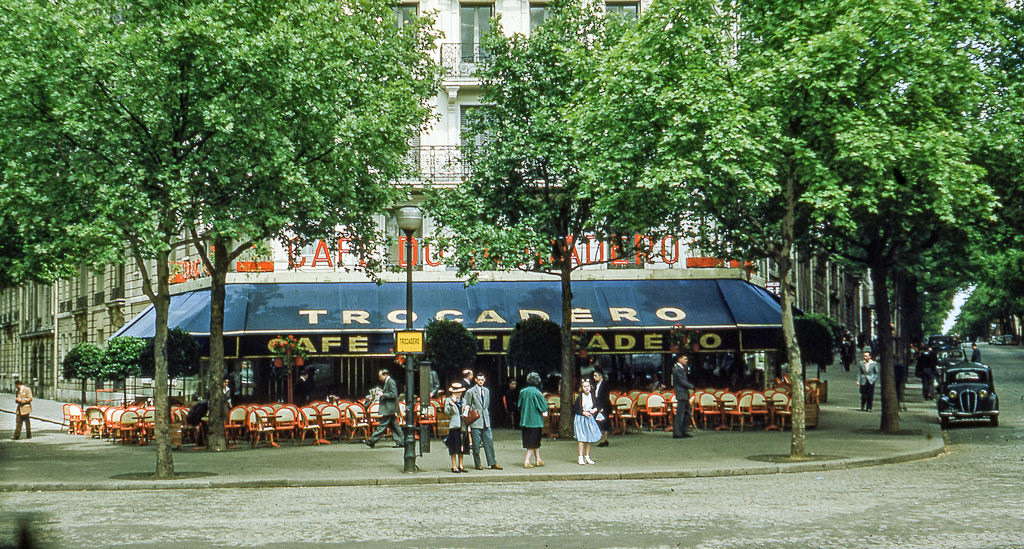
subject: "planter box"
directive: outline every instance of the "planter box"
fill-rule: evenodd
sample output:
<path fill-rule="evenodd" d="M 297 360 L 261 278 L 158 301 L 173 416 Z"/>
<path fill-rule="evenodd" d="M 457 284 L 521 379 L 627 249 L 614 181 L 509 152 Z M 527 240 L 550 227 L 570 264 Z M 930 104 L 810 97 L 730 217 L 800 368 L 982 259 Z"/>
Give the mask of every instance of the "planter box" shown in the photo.
<path fill-rule="evenodd" d="M 712 268 L 721 267 L 724 265 L 724 261 L 720 259 L 711 257 L 688 257 L 686 260 L 686 268 Z"/>
<path fill-rule="evenodd" d="M 820 408 L 817 402 L 809 402 L 805 404 L 805 427 L 808 429 L 817 428 L 819 421 L 819 416 Z"/>
<path fill-rule="evenodd" d="M 274 263 L 271 261 L 262 261 L 258 262 L 254 261 L 236 261 L 236 272 L 274 272 Z"/>

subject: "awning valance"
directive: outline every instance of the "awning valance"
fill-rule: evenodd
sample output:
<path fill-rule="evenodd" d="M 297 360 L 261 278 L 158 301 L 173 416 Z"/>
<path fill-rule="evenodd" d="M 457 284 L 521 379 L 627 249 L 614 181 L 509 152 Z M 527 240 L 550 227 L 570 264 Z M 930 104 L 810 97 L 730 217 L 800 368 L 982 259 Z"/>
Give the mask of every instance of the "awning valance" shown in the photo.
<path fill-rule="evenodd" d="M 589 331 L 664 331 L 678 324 L 690 329 L 738 329 L 755 333 L 775 334 L 780 326 L 780 305 L 763 289 L 738 279 L 683 279 L 679 280 L 582 280 L 573 282 L 573 328 Z M 388 333 L 405 327 L 405 283 L 384 284 L 340 282 L 336 283 L 255 283 L 229 284 L 226 292 L 224 334 L 229 336 L 291 334 Z M 466 288 L 461 282 L 414 282 L 414 328 L 421 329 L 430 319 L 445 318 L 460 321 L 473 332 L 509 331 L 523 318 L 540 314 L 559 324 L 561 317 L 560 282 L 554 281 L 485 281 Z M 171 296 L 169 327 L 179 327 L 199 336 L 209 335 L 209 290 L 200 290 Z M 154 332 L 154 312 L 151 306 L 115 334 L 150 338 Z"/>

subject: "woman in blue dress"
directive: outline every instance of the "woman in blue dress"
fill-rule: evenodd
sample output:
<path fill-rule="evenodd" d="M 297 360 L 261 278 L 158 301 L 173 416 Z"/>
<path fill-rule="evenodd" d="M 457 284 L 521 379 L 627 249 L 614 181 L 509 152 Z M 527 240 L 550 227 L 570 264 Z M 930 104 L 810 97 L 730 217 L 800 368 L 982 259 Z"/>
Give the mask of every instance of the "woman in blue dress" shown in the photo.
<path fill-rule="evenodd" d="M 591 443 L 599 441 L 601 437 L 601 432 L 597 421 L 598 409 L 596 405 L 595 398 L 591 391 L 591 385 L 589 380 L 585 379 L 581 383 L 581 392 L 574 401 L 573 407 L 575 436 L 578 442 L 578 461 L 579 465 L 595 464 L 590 455 Z"/>

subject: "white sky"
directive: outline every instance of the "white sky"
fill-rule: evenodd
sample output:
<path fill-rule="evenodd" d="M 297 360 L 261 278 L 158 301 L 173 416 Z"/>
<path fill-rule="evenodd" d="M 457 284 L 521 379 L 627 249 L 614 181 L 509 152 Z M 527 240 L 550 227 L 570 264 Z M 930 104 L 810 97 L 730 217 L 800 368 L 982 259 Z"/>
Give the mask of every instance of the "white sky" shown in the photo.
<path fill-rule="evenodd" d="M 948 334 L 953 327 L 963 305 L 975 287 L 971 286 L 970 288 L 957 292 L 953 298 L 952 309 L 947 316 L 943 324 L 942 329 L 942 334 Z"/>

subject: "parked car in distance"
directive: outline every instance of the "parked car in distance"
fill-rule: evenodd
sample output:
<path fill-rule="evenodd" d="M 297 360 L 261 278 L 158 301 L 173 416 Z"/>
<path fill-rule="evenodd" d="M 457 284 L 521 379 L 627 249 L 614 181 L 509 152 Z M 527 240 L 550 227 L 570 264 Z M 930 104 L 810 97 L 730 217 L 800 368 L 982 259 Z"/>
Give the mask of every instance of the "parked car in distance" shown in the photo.
<path fill-rule="evenodd" d="M 999 405 L 990 368 L 984 364 L 969 362 L 962 362 L 945 369 L 940 379 L 937 402 L 938 413 L 942 427 L 948 427 L 952 421 L 971 420 L 988 420 L 992 426 L 998 426 Z"/>

